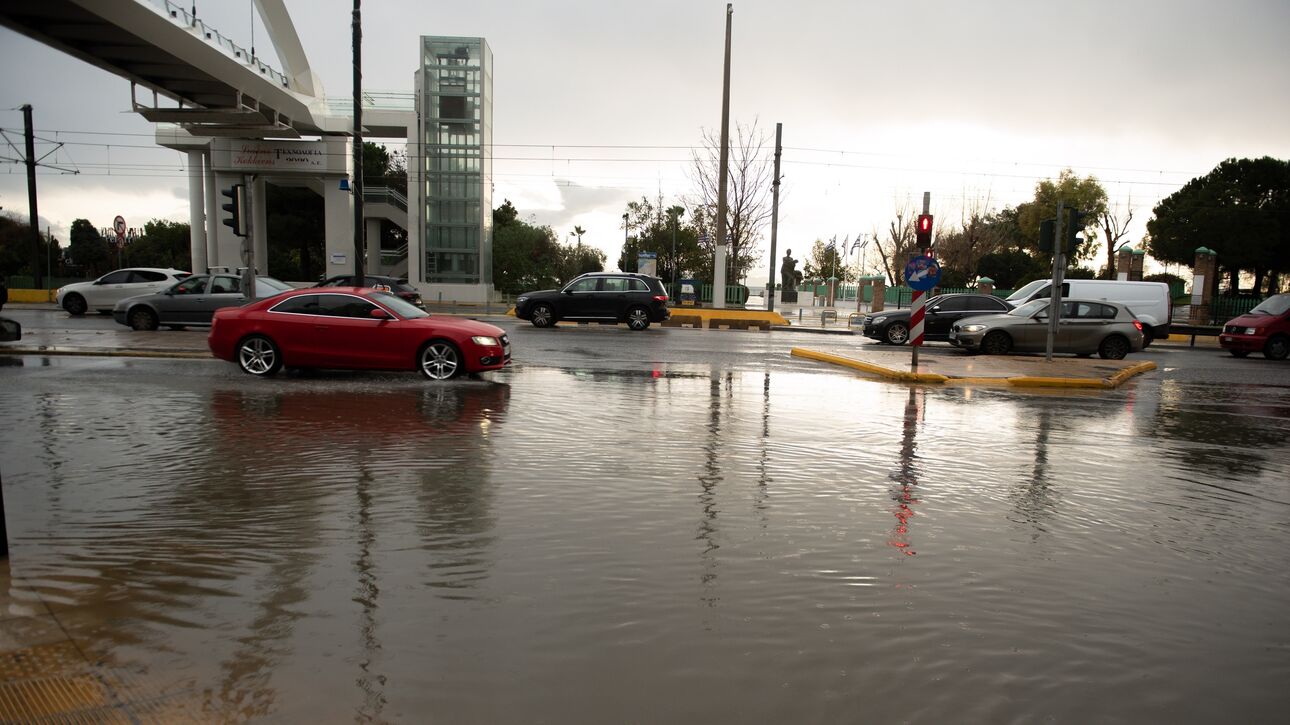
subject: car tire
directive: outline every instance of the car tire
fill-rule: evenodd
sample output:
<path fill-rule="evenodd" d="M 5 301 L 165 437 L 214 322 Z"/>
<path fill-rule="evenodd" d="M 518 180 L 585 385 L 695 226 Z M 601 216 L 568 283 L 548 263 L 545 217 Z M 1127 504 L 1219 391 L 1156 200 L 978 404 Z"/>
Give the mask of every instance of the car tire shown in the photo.
<path fill-rule="evenodd" d="M 1290 352 L 1290 337 L 1283 335 L 1275 335 L 1266 342 L 1263 350 L 1263 354 L 1266 359 L 1273 360 L 1285 360 Z"/>
<path fill-rule="evenodd" d="M 630 308 L 627 312 L 626 319 L 628 327 L 634 331 L 642 331 L 646 329 L 650 326 L 650 322 L 648 310 L 643 307 L 637 306 Z"/>
<path fill-rule="evenodd" d="M 537 303 L 532 309 L 530 315 L 530 320 L 532 325 L 539 328 L 551 327 L 556 321 L 553 308 L 549 305 L 544 303 Z"/>
<path fill-rule="evenodd" d="M 462 355 L 456 346 L 447 340 L 440 339 L 431 341 L 422 347 L 417 357 L 417 368 L 427 378 L 433 380 L 449 380 L 460 374 L 464 368 Z"/>
<path fill-rule="evenodd" d="M 893 322 L 886 327 L 883 333 L 883 339 L 888 343 L 894 345 L 902 345 L 909 340 L 909 327 L 903 323 L 897 322 Z"/>
<path fill-rule="evenodd" d="M 87 312 L 88 306 L 84 298 L 79 294 L 73 293 L 67 295 L 64 299 L 62 305 L 64 310 L 73 316 L 82 316 Z"/>
<path fill-rule="evenodd" d="M 1229 351 L 1232 356 L 1238 358 L 1246 358 L 1250 353 L 1246 350 L 1238 350 L 1234 349 Z"/>
<path fill-rule="evenodd" d="M 282 360 L 279 348 L 273 341 L 263 335 L 251 335 L 239 342 L 236 354 L 237 363 L 244 372 L 259 377 L 266 377 L 274 375 L 282 366 Z"/>
<path fill-rule="evenodd" d="M 156 330 L 159 326 L 159 321 L 156 314 L 151 310 L 141 305 L 128 310 L 127 321 L 129 327 L 136 331 L 151 331 Z"/>
<path fill-rule="evenodd" d="M 990 355 L 999 355 L 1008 354 L 1012 348 L 1012 341 L 1009 335 L 1002 331 L 997 330 L 989 333 L 981 340 L 980 349 L 983 353 Z"/>
<path fill-rule="evenodd" d="M 1125 358 L 1130 350 L 1130 345 L 1128 340 L 1122 336 L 1118 335 L 1113 335 L 1104 339 L 1100 344 L 1098 350 L 1099 356 L 1103 359 L 1113 359 L 1117 360 Z"/>
<path fill-rule="evenodd" d="M 1150 345 L 1154 340 L 1154 334 L 1150 326 L 1144 325 L 1142 330 L 1143 336 L 1143 347 L 1144 349 Z"/>

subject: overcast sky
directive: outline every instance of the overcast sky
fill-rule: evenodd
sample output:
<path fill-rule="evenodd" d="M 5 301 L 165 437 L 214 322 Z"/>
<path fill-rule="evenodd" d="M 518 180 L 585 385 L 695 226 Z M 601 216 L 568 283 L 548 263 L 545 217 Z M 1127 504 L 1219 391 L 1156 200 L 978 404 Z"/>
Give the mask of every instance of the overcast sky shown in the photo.
<path fill-rule="evenodd" d="M 1131 237 L 1137 244 L 1155 203 L 1227 157 L 1290 156 L 1290 3 L 1283 0 L 1089 0 L 1079 3 L 1009 0 L 900 2 L 743 0 L 734 3 L 731 122 L 757 123 L 773 144 L 774 123 L 783 123 L 783 184 L 778 255 L 791 246 L 799 260 L 815 238 L 855 236 L 884 229 L 902 202 L 916 207 L 927 190 L 939 223 L 959 219 L 964 200 L 983 199 L 996 209 L 1030 199 L 1036 182 L 1066 168 L 1101 179 L 1114 206 L 1135 209 Z M 509 197 L 524 217 L 552 226 L 564 241 L 575 224 L 588 230 L 582 241 L 604 248 L 613 266 L 622 244 L 621 214 L 627 201 L 663 193 L 668 203 L 691 192 L 688 148 L 699 143 L 702 130 L 719 128 L 725 1 L 687 0 L 623 3 L 606 0 L 411 2 L 384 0 L 364 5 L 364 89 L 411 92 L 420 35 L 484 36 L 494 51 L 495 206 Z M 128 82 L 0 28 L 0 129 L 20 145 L 22 103 L 33 105 L 38 136 L 67 143 L 48 162 L 81 169 L 77 177 L 43 169 L 39 176 L 41 218 L 63 240 L 73 219 L 82 217 L 104 227 L 119 213 L 134 227 L 154 217 L 188 221 L 185 158 L 152 145 L 152 126 L 130 111 Z M 286 0 L 302 42 L 328 96 L 347 98 L 351 94 L 350 0 Z M 251 0 L 196 0 L 198 16 L 266 56 L 266 32 L 253 15 Z M 25 170 L 8 162 L 0 164 L 0 204 L 6 213 L 27 214 Z"/>

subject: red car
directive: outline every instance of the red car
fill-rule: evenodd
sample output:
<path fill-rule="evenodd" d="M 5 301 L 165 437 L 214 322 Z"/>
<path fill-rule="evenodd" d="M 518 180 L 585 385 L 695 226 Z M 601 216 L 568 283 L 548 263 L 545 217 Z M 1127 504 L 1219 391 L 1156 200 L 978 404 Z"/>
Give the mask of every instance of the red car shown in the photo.
<path fill-rule="evenodd" d="M 1267 298 L 1248 313 L 1228 321 L 1224 326 L 1219 339 L 1221 347 L 1237 357 L 1246 357 L 1249 353 L 1261 351 L 1265 358 L 1272 360 L 1284 360 L 1290 353 L 1290 294 L 1278 294 Z"/>
<path fill-rule="evenodd" d="M 302 288 L 238 307 L 217 310 L 207 342 L 214 356 L 237 363 L 245 372 L 258 376 L 271 376 L 283 367 L 396 370 L 420 370 L 428 379 L 447 380 L 463 372 L 472 373 L 502 369 L 511 359 L 509 340 L 501 328 L 474 320 L 432 315 L 393 294 L 369 288 Z"/>

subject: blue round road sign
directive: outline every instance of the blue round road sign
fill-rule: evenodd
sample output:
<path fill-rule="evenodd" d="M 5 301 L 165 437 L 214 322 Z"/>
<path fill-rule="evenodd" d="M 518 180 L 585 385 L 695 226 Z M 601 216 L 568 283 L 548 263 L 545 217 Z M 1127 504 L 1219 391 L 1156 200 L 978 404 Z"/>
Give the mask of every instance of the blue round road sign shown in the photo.
<path fill-rule="evenodd" d="M 904 270 L 904 276 L 907 286 L 915 290 L 928 291 L 936 287 L 940 280 L 941 274 L 940 266 L 934 258 L 920 255 L 910 259 Z"/>

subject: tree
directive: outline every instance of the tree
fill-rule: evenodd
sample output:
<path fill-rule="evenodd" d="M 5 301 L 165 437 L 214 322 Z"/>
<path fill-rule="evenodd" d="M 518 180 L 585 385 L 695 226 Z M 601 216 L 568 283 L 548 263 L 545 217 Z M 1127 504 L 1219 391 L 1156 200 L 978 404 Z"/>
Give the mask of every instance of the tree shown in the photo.
<path fill-rule="evenodd" d="M 495 288 L 505 294 L 515 295 L 528 291 L 553 287 L 580 274 L 604 270 L 605 254 L 597 248 L 559 244 L 554 231 L 548 226 L 536 226 L 520 219 L 518 211 L 508 199 L 493 211 L 493 275 Z"/>
<path fill-rule="evenodd" d="M 1014 248 L 985 255 L 978 263 L 978 276 L 993 279 L 996 289 L 1015 289 L 1032 280 L 1049 277 L 1051 272 L 1051 263 L 1047 269 L 1035 256 L 1023 250 Z"/>
<path fill-rule="evenodd" d="M 190 224 L 158 219 L 154 219 L 144 224 L 142 236 L 133 240 L 124 250 L 125 258 L 130 265 L 135 266 L 173 268 L 189 270 L 192 266 L 191 241 Z M 198 273 L 204 269 L 191 270 Z"/>
<path fill-rule="evenodd" d="M 657 275 L 670 283 L 672 278 L 711 278 L 714 249 L 711 244 L 700 244 L 700 229 L 707 219 L 700 210 L 695 210 L 688 225 L 680 223 L 686 208 L 675 204 L 664 210 L 664 200 L 660 194 L 654 203 L 645 197 L 627 204 L 627 228 L 636 232 L 635 237 L 629 237 L 618 260 L 619 270 L 636 271 L 639 252 L 644 251 L 657 253 Z M 675 252 L 673 257 L 673 215 L 676 219 Z"/>
<path fill-rule="evenodd" d="M 1266 276 L 1268 292 L 1279 290 L 1279 276 L 1290 271 L 1290 162 L 1264 157 L 1257 159 L 1226 159 L 1207 175 L 1192 180 L 1157 205 L 1148 224 L 1147 249 L 1156 259 L 1183 264 L 1193 263 L 1196 248 L 1204 246 L 1216 251 L 1220 271 L 1228 276 L 1230 291 L 1240 289 L 1240 273 L 1244 270 L 1253 273 L 1255 292 L 1261 291 Z"/>
<path fill-rule="evenodd" d="M 0 215 L 0 277 L 16 275 L 35 277 L 32 267 L 31 240 L 30 225 L 8 216 Z M 50 239 L 41 234 L 38 249 L 38 257 L 53 271 L 61 270 L 63 266 L 63 250 L 59 247 L 57 239 Z"/>
<path fill-rule="evenodd" d="M 91 278 L 100 276 L 113 268 L 116 261 L 115 255 L 110 252 L 107 242 L 103 239 L 98 230 L 87 219 L 75 219 L 72 224 L 69 235 L 69 245 L 67 255 L 70 259 L 70 263 L 79 268 L 83 275 Z"/>
<path fill-rule="evenodd" d="M 773 177 L 772 161 L 763 152 L 767 140 L 754 123 L 748 127 L 736 123 L 736 133 L 730 148 L 726 216 L 726 228 L 731 247 L 728 276 L 731 280 L 742 279 L 753 265 L 760 261 L 760 251 L 757 246 L 763 229 L 771 214 L 769 199 Z M 702 134 L 702 147 L 692 152 L 691 180 L 698 188 L 697 194 L 690 206 L 707 208 L 707 218 L 715 219 L 720 183 L 720 138 L 705 130 Z M 700 227 L 711 238 L 717 234 L 714 223 L 710 228 Z"/>
<path fill-rule="evenodd" d="M 1118 252 L 1127 242 L 1121 243 L 1120 241 L 1127 233 L 1127 228 L 1133 217 L 1131 198 L 1126 206 L 1127 212 L 1122 218 L 1118 207 L 1114 212 L 1108 207 L 1097 220 L 1105 236 L 1107 256 L 1104 278 L 1109 279 L 1116 279 L 1116 256 Z"/>
<path fill-rule="evenodd" d="M 916 253 L 917 245 L 913 227 L 914 221 L 912 202 L 908 199 L 897 203 L 895 221 L 891 221 L 887 230 L 888 240 L 885 248 L 876 228 L 873 232 L 874 242 L 878 249 L 880 259 L 890 286 L 903 285 L 903 271 L 908 259 Z"/>
<path fill-rule="evenodd" d="M 586 232 L 586 230 L 580 226 L 575 226 L 573 232 L 578 240 L 578 246 L 581 247 L 582 237 Z"/>
<path fill-rule="evenodd" d="M 818 238 L 813 244 L 808 257 L 804 261 L 803 272 L 806 279 L 826 280 L 836 276 L 840 283 L 856 281 L 857 273 L 849 268 L 842 256 L 849 243 L 849 238 L 839 246 L 835 235 L 827 244 Z"/>
<path fill-rule="evenodd" d="M 1069 265 L 1074 266 L 1078 261 L 1093 259 L 1095 252 L 1096 232 L 1087 229 L 1106 213 L 1107 194 L 1095 177 L 1089 176 L 1081 179 L 1069 168 L 1060 172 L 1056 181 L 1045 179 L 1036 184 L 1034 201 L 1018 206 L 1018 221 L 1027 241 L 1027 246 L 1051 266 L 1052 254 L 1038 251 L 1039 226 L 1042 220 L 1054 218 L 1058 201 L 1062 202 L 1066 213 L 1063 220 L 1058 220 L 1058 234 L 1064 234 L 1065 220 L 1072 209 L 1087 212 L 1086 226 L 1079 231 L 1084 233 L 1085 241 L 1074 250 L 1067 249 L 1065 253 Z"/>

